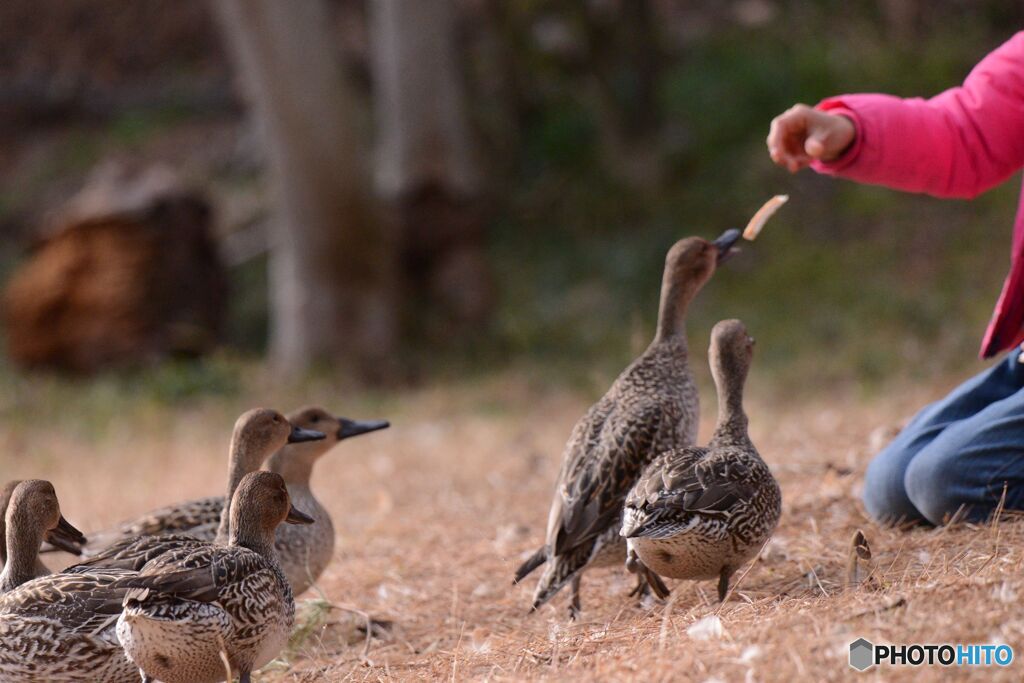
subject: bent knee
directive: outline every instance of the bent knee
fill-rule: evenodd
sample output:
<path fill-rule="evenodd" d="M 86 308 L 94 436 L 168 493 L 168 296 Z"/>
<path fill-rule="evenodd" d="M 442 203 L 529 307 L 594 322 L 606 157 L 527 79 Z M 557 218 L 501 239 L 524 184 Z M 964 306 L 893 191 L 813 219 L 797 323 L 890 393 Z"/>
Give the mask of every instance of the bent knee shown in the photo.
<path fill-rule="evenodd" d="M 877 522 L 885 524 L 899 523 L 903 521 L 920 520 L 921 516 L 909 497 L 905 487 L 905 466 L 901 466 L 900 462 L 903 458 L 893 457 L 888 451 L 884 451 L 869 464 L 865 473 L 862 500 L 868 515 Z"/>
<path fill-rule="evenodd" d="M 957 465 L 945 458 L 921 457 L 913 460 L 907 469 L 904 480 L 905 490 L 910 501 L 923 517 L 933 524 L 940 525 L 945 523 L 963 508 L 969 509 L 971 501 L 957 485 L 960 478 Z"/>

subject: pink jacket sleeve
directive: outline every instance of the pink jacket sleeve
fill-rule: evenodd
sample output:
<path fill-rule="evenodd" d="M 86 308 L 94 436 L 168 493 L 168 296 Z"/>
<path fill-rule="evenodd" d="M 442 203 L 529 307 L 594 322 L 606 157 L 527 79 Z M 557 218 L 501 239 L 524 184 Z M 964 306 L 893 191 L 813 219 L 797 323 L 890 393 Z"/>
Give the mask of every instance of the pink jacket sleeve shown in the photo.
<path fill-rule="evenodd" d="M 944 197 L 972 197 L 998 184 L 1024 165 L 1024 32 L 1020 32 L 991 53 L 972 70 L 962 86 L 950 89 L 928 100 L 917 98 L 905 99 L 879 94 L 844 95 L 824 100 L 817 108 L 849 116 L 856 126 L 857 136 L 852 147 L 839 159 L 826 163 L 816 162 L 811 166 L 818 172 L 907 191 L 922 192 Z"/>

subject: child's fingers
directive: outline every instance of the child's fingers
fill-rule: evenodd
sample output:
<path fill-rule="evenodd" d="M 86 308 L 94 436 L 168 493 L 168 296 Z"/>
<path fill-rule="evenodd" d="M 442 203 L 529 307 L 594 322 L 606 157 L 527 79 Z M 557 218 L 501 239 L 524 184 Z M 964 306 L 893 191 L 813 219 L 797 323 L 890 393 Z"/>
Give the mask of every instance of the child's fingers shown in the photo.
<path fill-rule="evenodd" d="M 808 112 L 809 108 L 804 105 L 796 105 L 774 119 L 771 123 L 769 133 L 766 141 L 770 157 L 777 165 L 784 166 L 794 172 L 806 166 L 810 160 L 805 149 L 805 141 L 807 137 Z"/>

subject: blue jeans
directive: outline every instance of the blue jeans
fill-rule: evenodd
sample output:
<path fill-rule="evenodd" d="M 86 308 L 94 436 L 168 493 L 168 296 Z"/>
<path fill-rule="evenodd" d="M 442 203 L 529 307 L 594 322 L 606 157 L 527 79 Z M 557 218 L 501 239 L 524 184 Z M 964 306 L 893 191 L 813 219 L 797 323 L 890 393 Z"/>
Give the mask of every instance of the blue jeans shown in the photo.
<path fill-rule="evenodd" d="M 1021 352 L 1018 348 L 992 368 L 973 377 L 939 401 L 924 408 L 870 464 L 865 475 L 863 499 L 867 511 L 875 520 L 886 523 L 927 521 L 938 526 L 963 507 L 968 520 L 978 521 L 989 517 L 1006 490 L 1005 509 L 1024 509 L 1024 365 L 1017 361 Z"/>

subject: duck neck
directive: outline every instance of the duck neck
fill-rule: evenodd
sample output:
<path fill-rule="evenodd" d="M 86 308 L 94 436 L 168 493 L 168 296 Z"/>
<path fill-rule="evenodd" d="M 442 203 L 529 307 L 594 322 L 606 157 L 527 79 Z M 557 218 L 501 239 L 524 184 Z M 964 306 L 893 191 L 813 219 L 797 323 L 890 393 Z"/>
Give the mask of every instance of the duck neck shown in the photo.
<path fill-rule="evenodd" d="M 9 514 L 6 526 L 6 545 L 7 551 L 3 570 L 0 574 L 0 593 L 5 593 L 30 580 L 34 579 L 38 574 L 38 551 L 43 539 L 43 532 L 35 526 L 21 524 Z"/>
<path fill-rule="evenodd" d="M 239 519 L 232 519 L 231 528 L 228 538 L 228 545 L 243 547 L 253 551 L 265 558 L 277 563 L 277 555 L 275 547 L 275 534 L 273 529 L 268 533 L 257 525 L 250 522 L 239 515 Z"/>
<path fill-rule="evenodd" d="M 16 480 L 8 482 L 0 492 L 0 569 L 6 564 L 7 555 L 6 534 L 6 515 L 9 503 L 14 490 L 20 482 Z"/>
<path fill-rule="evenodd" d="M 717 424 L 710 445 L 734 445 L 745 446 L 750 444 L 748 433 L 748 419 L 743 407 L 743 391 L 746 372 L 740 368 L 715 368 L 713 372 L 719 403 Z"/>
<path fill-rule="evenodd" d="M 693 297 L 692 287 L 687 283 L 681 283 L 678 278 L 667 272 L 664 278 L 661 291 L 657 329 L 655 341 L 681 341 L 685 345 L 686 336 L 685 331 L 685 326 L 688 309 Z"/>
<path fill-rule="evenodd" d="M 217 534 L 216 542 L 221 543 L 228 541 L 229 535 L 229 521 L 231 520 L 233 496 L 241 480 L 249 473 L 258 469 L 262 461 L 256 461 L 250 455 L 251 447 L 236 435 L 232 440 L 229 458 L 229 467 L 228 486 Z"/>
<path fill-rule="evenodd" d="M 294 487 L 309 489 L 313 470 L 319 459 L 334 444 L 323 445 L 323 441 L 288 445 L 279 450 L 269 458 L 266 464 L 266 469 L 281 475 L 290 489 Z"/>

